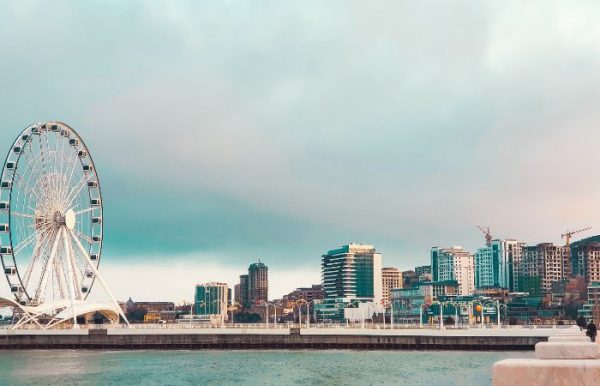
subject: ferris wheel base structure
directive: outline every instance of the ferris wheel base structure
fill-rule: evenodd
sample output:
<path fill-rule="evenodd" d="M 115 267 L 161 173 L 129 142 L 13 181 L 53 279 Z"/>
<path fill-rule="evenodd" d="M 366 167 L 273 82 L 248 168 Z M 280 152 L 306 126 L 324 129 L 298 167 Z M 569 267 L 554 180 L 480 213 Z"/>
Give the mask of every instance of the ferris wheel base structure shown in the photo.
<path fill-rule="evenodd" d="M 119 323 L 120 318 L 128 324 L 124 313 L 98 270 L 102 250 L 103 234 L 103 205 L 99 178 L 88 148 L 75 130 L 62 122 L 41 122 L 29 126 L 18 135 L 10 148 L 4 164 L 0 181 L 0 259 L 5 276 L 15 299 L 0 298 L 0 307 L 12 307 L 17 318 L 11 328 L 17 328 L 34 326 L 42 329 L 71 327 L 78 328 L 78 317 L 84 317 L 89 320 L 95 313 L 100 313 L 113 323 Z M 97 280 L 110 300 L 105 303 L 93 302 L 86 300 Z"/>

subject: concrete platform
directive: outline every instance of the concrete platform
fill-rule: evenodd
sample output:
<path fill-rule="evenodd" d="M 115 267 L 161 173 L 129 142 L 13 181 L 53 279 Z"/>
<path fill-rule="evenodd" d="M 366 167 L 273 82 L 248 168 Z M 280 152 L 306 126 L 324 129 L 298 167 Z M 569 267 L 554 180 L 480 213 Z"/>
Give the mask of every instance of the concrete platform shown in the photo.
<path fill-rule="evenodd" d="M 536 358 L 541 359 L 596 359 L 600 358 L 600 345 L 596 343 L 592 343 L 588 338 L 587 342 L 580 342 L 566 341 L 562 342 L 558 341 L 542 342 L 536 344 L 535 349 Z"/>
<path fill-rule="evenodd" d="M 574 359 L 568 360 L 548 359 L 544 360 L 532 359 L 508 359 L 495 363 L 493 369 L 493 386 L 587 386 L 600 385 L 600 360 L 592 359 Z"/>

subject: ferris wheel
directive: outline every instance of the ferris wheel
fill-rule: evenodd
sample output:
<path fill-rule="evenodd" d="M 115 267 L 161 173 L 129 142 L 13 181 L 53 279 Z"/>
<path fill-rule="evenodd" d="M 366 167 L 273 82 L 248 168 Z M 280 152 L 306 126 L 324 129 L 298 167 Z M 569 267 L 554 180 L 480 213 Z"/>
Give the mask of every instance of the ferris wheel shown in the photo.
<path fill-rule="evenodd" d="M 101 258 L 103 229 L 103 211 L 100 184 L 92 158 L 87 147 L 74 129 L 61 122 L 50 122 L 31 125 L 16 138 L 6 158 L 0 181 L 0 259 L 11 291 L 20 305 L 34 306 L 63 299 L 82 301 L 88 297 L 96 278 L 100 278 L 97 269 Z"/>

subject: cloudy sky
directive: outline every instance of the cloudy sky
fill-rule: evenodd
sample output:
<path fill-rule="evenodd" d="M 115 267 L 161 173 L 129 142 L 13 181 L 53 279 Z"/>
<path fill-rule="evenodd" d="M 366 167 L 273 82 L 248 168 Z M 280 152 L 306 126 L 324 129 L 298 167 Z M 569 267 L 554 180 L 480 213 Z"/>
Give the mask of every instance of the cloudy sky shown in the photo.
<path fill-rule="evenodd" d="M 484 242 L 475 225 L 489 225 L 495 237 L 517 238 L 529 243 L 560 242 L 561 231 L 590 225 L 600 232 L 600 179 L 595 177 L 600 158 L 600 5 L 594 1 L 467 1 L 189 2 L 133 1 L 70 2 L 2 1 L 0 7 L 0 147 L 7 151 L 15 136 L 32 121 L 61 120 L 76 128 L 89 145 L 102 181 L 105 207 L 105 251 L 101 268 L 118 298 L 181 300 L 191 298 L 193 283 L 215 280 L 230 283 L 259 257 L 270 267 L 272 297 L 320 281 L 320 254 L 350 241 L 374 243 L 384 256 L 384 264 L 406 269 L 426 263 L 432 245 L 462 245 L 473 251 Z"/>

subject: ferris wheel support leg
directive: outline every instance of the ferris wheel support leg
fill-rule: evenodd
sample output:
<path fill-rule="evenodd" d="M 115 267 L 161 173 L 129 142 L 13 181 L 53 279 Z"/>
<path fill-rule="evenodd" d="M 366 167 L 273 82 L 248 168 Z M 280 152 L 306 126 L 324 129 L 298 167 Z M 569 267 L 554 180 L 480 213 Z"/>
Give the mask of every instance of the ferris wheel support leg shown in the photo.
<path fill-rule="evenodd" d="M 84 300 L 84 298 L 81 287 L 79 283 L 82 283 L 82 278 L 78 270 L 74 268 L 74 277 L 73 277 L 75 281 L 74 284 L 76 290 L 75 295 L 76 298 L 80 300 Z M 68 243 L 68 249 L 70 257 L 71 266 L 73 267 L 77 267 L 77 265 L 75 259 L 75 254 L 71 243 Z M 68 236 L 65 231 L 65 237 L 68 241 Z"/>
<path fill-rule="evenodd" d="M 87 265 L 89 265 L 92 270 L 94 274 L 99 280 L 106 292 L 109 296 L 120 316 L 124 319 L 125 323 L 129 326 L 129 323 L 121 308 L 116 299 L 104 281 L 102 277 L 97 269 L 89 257 L 87 252 L 79 240 L 70 229 L 67 228 L 67 230 L 81 252 L 85 259 Z"/>
<path fill-rule="evenodd" d="M 54 240 L 50 254 L 49 260 L 47 261 L 45 269 L 43 273 L 41 281 L 39 286 L 35 295 L 35 299 L 39 301 L 44 292 L 49 270 L 53 268 L 53 264 L 57 249 L 59 241 L 59 234 L 57 233 Z"/>
<path fill-rule="evenodd" d="M 17 329 L 22 325 L 29 321 L 33 321 L 36 325 L 42 329 L 44 329 L 44 325 L 43 327 L 37 320 L 35 316 L 21 309 L 24 313 L 25 315 L 10 329 Z"/>
<path fill-rule="evenodd" d="M 75 308 L 74 289 L 74 283 L 73 281 L 74 275 L 71 258 L 70 251 L 68 244 L 68 238 L 66 230 L 67 228 L 63 226 L 61 229 L 62 231 L 62 237 L 66 256 L 67 270 L 68 279 L 67 281 L 67 285 L 69 292 L 71 303 L 72 314 L 73 320 L 73 329 L 77 329 L 79 327 L 77 323 L 77 316 Z"/>

